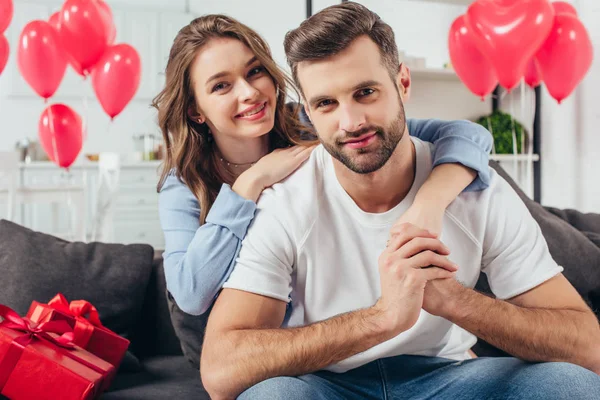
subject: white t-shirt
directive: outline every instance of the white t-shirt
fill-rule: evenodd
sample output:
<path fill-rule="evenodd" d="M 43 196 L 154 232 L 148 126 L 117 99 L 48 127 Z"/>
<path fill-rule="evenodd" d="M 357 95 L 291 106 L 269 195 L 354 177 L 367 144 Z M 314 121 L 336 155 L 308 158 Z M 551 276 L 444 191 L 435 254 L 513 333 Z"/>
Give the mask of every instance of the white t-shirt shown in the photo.
<path fill-rule="evenodd" d="M 322 146 L 317 147 L 304 165 L 286 180 L 262 192 L 255 218 L 248 231 L 233 272 L 224 287 L 237 289 L 291 302 L 291 308 L 282 327 L 297 327 L 324 320 L 340 314 L 372 306 L 380 296 L 378 258 L 384 249 L 392 226 L 413 202 L 416 193 L 432 170 L 431 144 L 412 138 L 416 151 L 416 170 L 414 183 L 405 199 L 391 210 L 375 214 L 362 211 L 345 191 L 335 176 L 332 158 Z M 458 265 L 457 279 L 468 287 L 474 287 L 482 270 L 487 276 L 492 290 L 499 299 L 511 298 L 539 285 L 563 271 L 551 257 L 539 227 L 515 192 L 505 180 L 492 171 L 490 187 L 484 191 L 463 193 L 446 209 L 441 239 L 451 250 L 450 259 Z M 411 329 L 387 341 L 329 367 L 331 371 L 344 372 L 380 358 L 406 354 L 445 357 L 459 360 L 470 358 L 467 352 L 476 341 L 476 337 L 443 318 L 422 311 L 418 321 Z"/>

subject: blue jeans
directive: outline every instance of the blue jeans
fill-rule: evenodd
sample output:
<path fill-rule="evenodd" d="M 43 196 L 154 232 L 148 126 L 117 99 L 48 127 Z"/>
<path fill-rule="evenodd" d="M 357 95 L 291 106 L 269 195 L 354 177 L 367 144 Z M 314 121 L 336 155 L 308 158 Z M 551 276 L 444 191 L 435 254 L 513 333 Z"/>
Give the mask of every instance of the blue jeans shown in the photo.
<path fill-rule="evenodd" d="M 557 362 L 541 363 L 527 363 L 515 358 L 478 358 L 459 362 L 444 358 L 405 355 L 378 360 L 341 374 L 323 371 L 297 377 L 278 377 L 266 380 L 246 390 L 237 398 L 243 400 L 287 400 L 338 399 L 342 400 L 367 399 L 387 400 L 406 399 L 449 399 L 453 400 L 516 399 L 548 400 L 563 399 L 575 400 L 600 399 L 600 376 L 584 368 L 573 364 Z"/>

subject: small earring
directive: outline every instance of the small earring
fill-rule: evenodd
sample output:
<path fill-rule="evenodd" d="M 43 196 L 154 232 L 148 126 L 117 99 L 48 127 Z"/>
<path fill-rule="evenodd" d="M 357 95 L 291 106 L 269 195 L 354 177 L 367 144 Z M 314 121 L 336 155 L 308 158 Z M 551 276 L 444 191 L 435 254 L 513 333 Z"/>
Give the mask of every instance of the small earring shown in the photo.
<path fill-rule="evenodd" d="M 276 86 L 276 97 L 278 97 L 280 92 L 279 86 Z"/>

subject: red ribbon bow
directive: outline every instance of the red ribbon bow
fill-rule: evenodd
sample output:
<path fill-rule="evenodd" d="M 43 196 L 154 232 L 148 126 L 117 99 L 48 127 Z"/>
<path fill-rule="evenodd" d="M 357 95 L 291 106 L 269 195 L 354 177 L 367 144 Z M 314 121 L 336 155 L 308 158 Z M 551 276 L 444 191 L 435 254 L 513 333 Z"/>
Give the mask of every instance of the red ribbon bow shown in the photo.
<path fill-rule="evenodd" d="M 71 316 L 75 318 L 75 325 L 73 330 L 74 334 L 74 343 L 82 347 L 86 348 L 94 331 L 94 327 L 103 327 L 96 307 L 87 301 L 81 300 L 74 300 L 69 303 L 65 297 L 65 296 L 59 293 L 47 303 L 49 306 L 56 310 Z"/>
<path fill-rule="evenodd" d="M 12 371 L 18 362 L 25 347 L 31 343 L 35 338 L 49 341 L 61 347 L 68 348 L 73 348 L 72 343 L 74 335 L 70 326 L 64 321 L 53 321 L 37 324 L 27 319 L 22 318 L 14 311 L 8 307 L 0 304 L 0 315 L 4 320 L 0 322 L 0 326 L 25 333 L 22 335 L 14 338 L 4 357 L 0 362 L 0 392 L 6 383 Z M 56 338 L 49 335 L 49 333 L 54 333 L 62 335 Z"/>

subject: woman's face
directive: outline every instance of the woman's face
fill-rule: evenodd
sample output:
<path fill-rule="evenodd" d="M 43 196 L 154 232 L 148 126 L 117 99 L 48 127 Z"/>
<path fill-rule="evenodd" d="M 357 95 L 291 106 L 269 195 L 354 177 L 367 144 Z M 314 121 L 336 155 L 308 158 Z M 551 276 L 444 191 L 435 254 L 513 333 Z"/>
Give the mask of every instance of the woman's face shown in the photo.
<path fill-rule="evenodd" d="M 192 116 L 202 122 L 206 122 L 214 135 L 227 136 L 231 138 L 253 138 L 262 136 L 272 130 L 274 123 L 276 100 L 276 89 L 272 78 L 256 58 L 252 51 L 241 42 L 232 38 L 216 38 L 210 40 L 198 53 L 191 67 L 191 78 L 198 109 L 192 111 Z"/>

